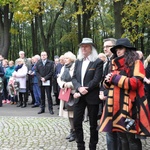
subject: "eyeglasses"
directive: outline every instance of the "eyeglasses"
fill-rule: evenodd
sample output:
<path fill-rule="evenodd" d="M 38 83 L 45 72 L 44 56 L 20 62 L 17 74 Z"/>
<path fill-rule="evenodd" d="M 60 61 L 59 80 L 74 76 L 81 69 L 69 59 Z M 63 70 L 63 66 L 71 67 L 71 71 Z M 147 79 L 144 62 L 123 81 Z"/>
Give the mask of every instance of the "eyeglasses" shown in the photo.
<path fill-rule="evenodd" d="M 107 49 L 114 46 L 115 45 L 107 45 L 103 47 L 103 49 L 106 48 Z"/>

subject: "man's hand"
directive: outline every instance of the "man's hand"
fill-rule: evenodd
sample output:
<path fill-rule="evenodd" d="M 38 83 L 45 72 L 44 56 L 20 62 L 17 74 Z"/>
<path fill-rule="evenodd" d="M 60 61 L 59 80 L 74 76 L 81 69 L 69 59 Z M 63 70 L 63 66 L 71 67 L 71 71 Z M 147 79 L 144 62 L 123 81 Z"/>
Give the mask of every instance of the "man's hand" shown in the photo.
<path fill-rule="evenodd" d="M 105 99 L 108 97 L 104 96 L 104 92 L 102 91 L 101 90 L 99 96 L 100 100 L 107 100 Z"/>
<path fill-rule="evenodd" d="M 150 79 L 149 79 L 145 77 L 144 76 L 144 80 L 142 80 L 148 84 L 150 84 Z"/>
<path fill-rule="evenodd" d="M 88 89 L 87 91 L 88 87 L 81 87 L 77 90 L 83 95 L 84 95 L 88 93 Z"/>
<path fill-rule="evenodd" d="M 44 82 L 45 82 L 45 78 L 41 77 L 41 81 Z"/>
<path fill-rule="evenodd" d="M 73 97 L 76 99 L 82 96 L 80 95 L 82 94 L 75 92 L 77 93 L 74 93 Z"/>
<path fill-rule="evenodd" d="M 110 73 L 106 75 L 105 80 L 106 82 L 110 82 L 110 79 L 112 75 L 112 73 Z"/>

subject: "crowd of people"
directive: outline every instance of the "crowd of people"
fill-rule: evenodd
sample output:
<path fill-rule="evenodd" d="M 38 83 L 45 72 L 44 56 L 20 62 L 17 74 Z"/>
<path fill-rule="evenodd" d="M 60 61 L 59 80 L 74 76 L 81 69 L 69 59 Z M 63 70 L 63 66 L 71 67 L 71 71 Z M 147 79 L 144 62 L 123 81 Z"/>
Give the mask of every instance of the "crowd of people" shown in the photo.
<path fill-rule="evenodd" d="M 83 126 L 84 118 L 88 118 L 90 129 L 90 133 L 89 150 L 95 150 L 98 142 L 98 136 L 99 132 L 106 132 L 106 141 L 108 150 L 142 150 L 141 138 L 146 138 L 146 136 L 150 136 L 150 96 L 149 92 L 150 86 L 150 55 L 145 60 L 142 52 L 137 50 L 130 42 L 127 38 L 116 39 L 112 38 L 105 39 L 103 45 L 103 53 L 98 54 L 96 47 L 96 45 L 91 38 L 83 38 L 81 43 L 79 45 L 77 56 L 69 51 L 60 56 L 55 56 L 54 61 L 48 59 L 48 56 L 46 52 L 41 52 L 40 56 L 36 55 L 29 59 L 25 57 L 25 53 L 22 51 L 19 52 L 19 57 L 16 61 L 4 59 L 2 55 L 0 55 L 0 86 L 1 100 L 4 106 L 5 103 L 13 105 L 23 108 L 27 106 L 28 98 L 30 92 L 32 99 L 32 108 L 37 107 L 41 108 L 38 114 L 44 113 L 47 99 L 48 111 L 52 116 L 54 113 L 53 109 L 52 90 L 55 97 L 55 104 L 59 106 L 59 116 L 62 117 L 68 118 L 70 129 L 70 133 L 66 138 L 69 142 L 76 141 L 78 150 L 85 150 L 85 146 Z M 69 98 L 67 102 L 59 98 L 60 89 L 66 91 L 70 88 Z"/>

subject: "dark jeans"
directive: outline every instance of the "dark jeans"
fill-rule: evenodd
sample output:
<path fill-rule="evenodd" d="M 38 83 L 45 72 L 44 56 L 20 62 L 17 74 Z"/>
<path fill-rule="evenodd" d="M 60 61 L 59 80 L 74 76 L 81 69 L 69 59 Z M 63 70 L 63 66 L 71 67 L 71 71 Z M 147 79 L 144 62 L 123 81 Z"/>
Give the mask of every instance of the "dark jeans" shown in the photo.
<path fill-rule="evenodd" d="M 0 93 L 0 107 L 2 107 L 2 93 Z"/>
<path fill-rule="evenodd" d="M 23 93 L 19 92 L 19 101 L 22 106 L 22 104 L 26 105 L 26 93 Z"/>
<path fill-rule="evenodd" d="M 83 98 L 79 100 L 79 102 L 75 104 L 74 109 L 74 125 L 75 129 L 76 139 L 78 150 L 85 150 L 85 145 L 83 132 L 83 128 L 82 126 L 84 114 L 86 106 L 87 106 L 88 110 L 89 119 L 90 127 L 90 138 L 89 149 L 92 150 L 96 150 L 96 146 L 98 142 L 98 130 L 96 129 L 97 127 L 97 116 L 99 107 L 98 103 L 97 105 L 93 105 L 87 104 L 84 98 L 83 96 Z"/>
<path fill-rule="evenodd" d="M 106 135 L 107 149 L 108 150 L 121 150 L 121 142 L 118 136 L 117 132 L 107 132 Z"/>
<path fill-rule="evenodd" d="M 118 135 L 121 141 L 122 145 L 122 150 L 142 150 L 142 147 L 141 140 L 137 138 L 135 138 L 135 134 L 129 133 L 123 133 L 119 132 Z"/>
<path fill-rule="evenodd" d="M 44 110 L 45 110 L 45 91 L 47 95 L 48 104 L 48 108 L 49 110 L 53 110 L 53 104 L 51 94 L 51 86 L 42 86 L 40 87 L 41 91 L 41 109 Z"/>
<path fill-rule="evenodd" d="M 6 78 L 4 78 L 3 83 L 3 99 L 6 100 L 8 99 L 8 93 L 7 86 L 7 82 Z"/>
<path fill-rule="evenodd" d="M 58 99 L 60 88 L 57 82 L 57 78 L 53 78 L 53 92 L 55 97 L 56 105 L 59 105 L 60 104 L 60 100 Z"/>
<path fill-rule="evenodd" d="M 41 93 L 40 88 L 38 84 L 39 83 L 34 83 L 33 86 L 33 92 L 35 100 L 34 106 L 35 105 L 40 105 Z"/>
<path fill-rule="evenodd" d="M 30 81 L 26 80 L 26 90 L 25 97 L 25 101 L 28 102 L 29 94 L 29 85 L 30 87 L 29 82 Z"/>

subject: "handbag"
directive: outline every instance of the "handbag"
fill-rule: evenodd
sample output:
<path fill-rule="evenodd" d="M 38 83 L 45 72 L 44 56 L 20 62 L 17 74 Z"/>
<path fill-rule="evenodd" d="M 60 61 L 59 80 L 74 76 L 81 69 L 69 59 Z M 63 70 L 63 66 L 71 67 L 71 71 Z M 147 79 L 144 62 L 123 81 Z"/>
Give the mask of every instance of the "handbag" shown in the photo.
<path fill-rule="evenodd" d="M 69 88 L 65 89 L 60 89 L 59 96 L 58 97 L 59 99 L 64 101 L 67 102 L 69 101 L 71 90 L 72 89 Z"/>
<path fill-rule="evenodd" d="M 69 101 L 68 100 L 67 105 L 72 106 L 74 105 L 75 101 L 74 96 L 73 98 L 73 94 L 70 94 Z"/>
<path fill-rule="evenodd" d="M 65 102 L 65 107 L 67 110 L 68 111 L 73 111 L 74 109 L 75 100 L 72 93 L 71 95 L 70 93 L 69 101 L 67 102 Z"/>

